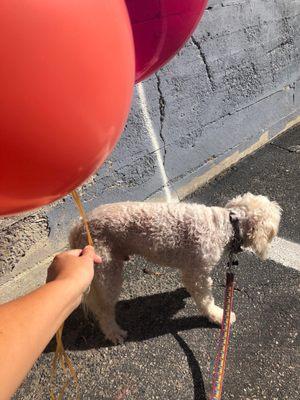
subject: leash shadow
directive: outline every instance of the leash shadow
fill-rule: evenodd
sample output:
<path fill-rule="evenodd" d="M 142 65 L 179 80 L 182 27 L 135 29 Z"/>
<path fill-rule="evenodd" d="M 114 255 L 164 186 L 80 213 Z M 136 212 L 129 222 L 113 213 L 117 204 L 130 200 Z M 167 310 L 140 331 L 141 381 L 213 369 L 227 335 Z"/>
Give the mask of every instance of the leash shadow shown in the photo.
<path fill-rule="evenodd" d="M 190 369 L 193 381 L 194 391 L 194 400 L 207 400 L 206 393 L 203 376 L 198 362 L 192 351 L 186 342 L 177 333 L 173 333 L 173 336 L 187 357 L 187 361 Z"/>
<path fill-rule="evenodd" d="M 127 330 L 128 334 L 127 342 L 138 342 L 168 334 L 176 335 L 178 331 L 183 331 L 198 328 L 210 329 L 217 327 L 205 318 L 200 316 L 190 316 L 173 319 L 173 316 L 179 311 L 185 307 L 185 299 L 191 296 L 184 288 L 180 288 L 174 291 L 138 297 L 133 299 L 120 301 L 117 306 L 117 320 L 123 329 Z M 87 319 L 80 307 L 66 320 L 64 328 L 63 339 L 65 349 L 77 351 L 112 346 L 104 337 L 98 326 L 97 322 L 90 316 Z M 55 347 L 55 340 L 52 340 L 44 351 L 49 352 L 54 351 Z M 175 337 L 179 344 L 183 346 L 183 343 L 178 335 Z M 202 399 L 200 396 L 194 399 Z"/>

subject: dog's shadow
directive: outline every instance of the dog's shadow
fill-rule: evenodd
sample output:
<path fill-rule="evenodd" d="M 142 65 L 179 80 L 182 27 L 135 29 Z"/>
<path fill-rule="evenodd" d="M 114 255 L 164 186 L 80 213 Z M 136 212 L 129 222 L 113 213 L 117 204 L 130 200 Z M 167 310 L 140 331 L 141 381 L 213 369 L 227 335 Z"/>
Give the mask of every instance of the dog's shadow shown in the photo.
<path fill-rule="evenodd" d="M 203 317 L 199 316 L 184 317 L 171 319 L 175 314 L 185 307 L 185 299 L 190 297 L 185 289 L 181 288 L 174 291 L 140 297 L 130 300 L 120 301 L 117 306 L 117 319 L 121 326 L 128 331 L 128 337 L 126 341 L 141 341 L 167 334 L 171 334 L 177 342 L 182 351 L 185 353 L 192 377 L 194 390 L 194 400 L 206 400 L 206 392 L 201 370 L 197 360 L 188 345 L 178 333 L 178 332 L 195 328 L 212 328 L 216 326 Z M 93 348 L 106 347 L 111 346 L 111 343 L 106 340 L 100 330 L 96 321 L 91 318 L 87 319 L 83 312 L 82 308 L 78 308 L 68 319 L 65 324 L 63 334 L 63 341 L 65 349 L 81 351 Z M 45 352 L 54 351 L 56 343 L 53 339 L 45 350 Z"/>
<path fill-rule="evenodd" d="M 181 288 L 174 291 L 139 297 L 129 300 L 120 301 L 117 306 L 117 319 L 123 329 L 128 332 L 127 342 L 131 342 L 141 341 L 167 334 L 173 334 L 178 332 L 195 328 L 210 328 L 217 327 L 205 318 L 200 316 L 196 316 L 177 318 L 171 319 L 175 314 L 185 307 L 185 299 L 190 296 L 185 289 Z M 111 346 L 111 342 L 106 341 L 96 322 L 90 315 L 88 318 L 84 315 L 82 308 L 78 308 L 67 320 L 64 327 L 63 340 L 65 348 L 71 350 L 85 350 L 93 348 L 106 347 Z M 53 339 L 45 350 L 47 352 L 54 350 L 55 342 Z"/>

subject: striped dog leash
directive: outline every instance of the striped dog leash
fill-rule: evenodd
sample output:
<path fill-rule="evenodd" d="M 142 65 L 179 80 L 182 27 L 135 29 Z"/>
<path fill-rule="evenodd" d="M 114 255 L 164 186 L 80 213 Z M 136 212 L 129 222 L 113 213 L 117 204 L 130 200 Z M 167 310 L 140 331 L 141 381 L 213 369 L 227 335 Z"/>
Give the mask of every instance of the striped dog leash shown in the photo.
<path fill-rule="evenodd" d="M 226 285 L 224 303 L 224 310 L 221 331 L 219 340 L 218 347 L 217 355 L 215 359 L 213 371 L 212 390 L 210 400 L 220 400 L 222 395 L 223 382 L 224 378 L 226 363 L 227 354 L 229 345 L 230 329 L 230 317 L 232 309 L 233 304 L 234 288 L 234 274 L 231 272 L 227 272 L 226 277 Z"/>
<path fill-rule="evenodd" d="M 241 235 L 238 216 L 234 211 L 230 211 L 229 216 L 233 231 L 233 237 L 229 251 L 229 260 L 227 266 L 226 280 L 225 299 L 224 297 L 223 316 L 220 337 L 219 339 L 217 355 L 214 363 L 212 383 L 212 391 L 209 400 L 221 400 L 224 376 L 225 374 L 226 361 L 229 344 L 230 330 L 230 317 L 233 305 L 234 289 L 234 275 L 231 268 L 238 265 L 238 260 L 236 255 L 242 251 L 241 247 L 243 243 L 243 240 Z"/>

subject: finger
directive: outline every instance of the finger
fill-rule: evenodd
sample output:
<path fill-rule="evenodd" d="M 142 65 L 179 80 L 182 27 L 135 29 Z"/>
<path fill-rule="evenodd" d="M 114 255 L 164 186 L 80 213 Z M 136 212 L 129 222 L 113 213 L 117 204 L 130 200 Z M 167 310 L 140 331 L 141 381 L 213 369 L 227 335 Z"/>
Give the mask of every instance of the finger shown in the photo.
<path fill-rule="evenodd" d="M 85 256 L 93 259 L 94 257 L 95 252 L 93 247 L 89 245 L 87 245 L 87 247 L 86 245 L 82 251 L 82 256 Z"/>
<path fill-rule="evenodd" d="M 71 250 L 65 251 L 65 252 L 61 254 L 65 254 L 79 257 L 82 254 L 83 250 L 81 249 L 73 249 Z"/>
<path fill-rule="evenodd" d="M 101 263 L 102 261 L 101 257 L 95 254 L 94 248 L 93 247 L 89 245 L 84 248 L 82 252 L 82 256 L 86 256 L 90 258 L 96 263 Z"/>
<path fill-rule="evenodd" d="M 102 263 L 102 259 L 99 255 L 95 254 L 94 255 L 94 262 L 98 264 Z"/>

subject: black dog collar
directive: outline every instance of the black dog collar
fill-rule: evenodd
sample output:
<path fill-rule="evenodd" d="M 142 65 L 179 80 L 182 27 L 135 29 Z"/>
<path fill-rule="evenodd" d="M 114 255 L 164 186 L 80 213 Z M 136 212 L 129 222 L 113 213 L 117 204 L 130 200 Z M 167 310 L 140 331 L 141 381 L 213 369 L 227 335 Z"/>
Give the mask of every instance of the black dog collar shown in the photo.
<path fill-rule="evenodd" d="M 230 211 L 229 216 L 230 222 L 233 228 L 234 235 L 230 245 L 230 253 L 235 254 L 236 254 L 243 251 L 241 247 L 243 243 L 243 242 L 240 229 L 239 219 L 237 215 L 232 211 Z"/>

